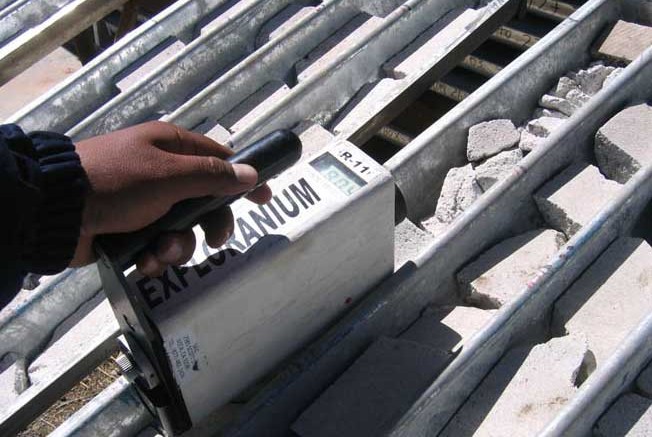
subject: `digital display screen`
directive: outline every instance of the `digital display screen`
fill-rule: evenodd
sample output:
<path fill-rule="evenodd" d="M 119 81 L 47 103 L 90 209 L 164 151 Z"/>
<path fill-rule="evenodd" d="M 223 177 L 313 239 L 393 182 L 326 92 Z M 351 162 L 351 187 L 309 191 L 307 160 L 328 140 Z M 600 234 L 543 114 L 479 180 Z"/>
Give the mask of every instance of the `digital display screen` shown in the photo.
<path fill-rule="evenodd" d="M 367 184 L 366 182 L 328 152 L 326 152 L 310 162 L 310 165 L 342 192 L 349 196 Z"/>

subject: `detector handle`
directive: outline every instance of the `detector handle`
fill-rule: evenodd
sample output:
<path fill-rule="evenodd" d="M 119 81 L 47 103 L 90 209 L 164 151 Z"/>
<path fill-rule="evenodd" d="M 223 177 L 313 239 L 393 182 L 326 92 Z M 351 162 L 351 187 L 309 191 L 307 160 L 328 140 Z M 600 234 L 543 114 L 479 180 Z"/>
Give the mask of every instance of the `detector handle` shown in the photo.
<path fill-rule="evenodd" d="M 205 197 L 184 200 L 174 205 L 168 213 L 153 223 L 138 231 L 129 233 L 114 234 L 101 236 L 96 239 L 96 251 L 102 252 L 120 266 L 125 269 L 134 264 L 136 255 L 148 246 L 163 232 L 182 231 L 192 228 L 207 213 L 229 204 L 247 194 L 246 192 L 237 195 L 222 197 Z M 292 132 L 288 130 L 276 130 L 241 150 L 226 160 L 233 164 L 239 163 L 251 165 L 258 171 L 258 187 L 290 167 L 298 161 L 301 155 L 302 146 L 298 137 Z"/>

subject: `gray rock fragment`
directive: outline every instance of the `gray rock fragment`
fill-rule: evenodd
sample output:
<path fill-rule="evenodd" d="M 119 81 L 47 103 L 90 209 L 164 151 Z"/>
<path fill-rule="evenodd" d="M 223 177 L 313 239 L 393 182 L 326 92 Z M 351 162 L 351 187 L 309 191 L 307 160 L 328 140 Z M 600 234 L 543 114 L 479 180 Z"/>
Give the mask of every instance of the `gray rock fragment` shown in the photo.
<path fill-rule="evenodd" d="M 553 96 L 547 94 L 542 96 L 538 104 L 544 108 L 559 111 L 567 116 L 571 116 L 578 108 L 575 106 L 566 99 Z"/>
<path fill-rule="evenodd" d="M 506 119 L 498 119 L 477 124 L 469 129 L 467 148 L 467 157 L 469 161 L 477 161 L 494 155 L 502 151 L 516 146 L 519 140 L 519 132 L 511 121 Z"/>
<path fill-rule="evenodd" d="M 537 136 L 542 137 L 547 137 L 563 123 L 564 119 L 552 117 L 541 117 L 536 119 L 531 120 L 526 126 L 526 130 L 530 133 Z"/>
<path fill-rule="evenodd" d="M 596 63 L 585 70 L 580 70 L 571 78 L 579 85 L 579 89 L 585 94 L 591 96 L 597 93 L 602 88 L 604 80 L 614 71 L 614 67 L 604 65 L 600 63 Z"/>
<path fill-rule="evenodd" d="M 482 162 L 482 163 L 475 167 L 476 177 L 478 183 L 484 191 L 488 190 L 492 186 L 511 172 L 513 169 L 523 157 L 523 152 L 518 148 L 502 152 Z"/>
<path fill-rule="evenodd" d="M 381 337 L 315 401 L 292 425 L 292 430 L 302 437 L 323 437 L 338 436 L 343 437 L 383 435 L 393 425 L 393 421 L 400 417 L 435 378 L 450 360 L 451 355 L 411 341 Z"/>
<path fill-rule="evenodd" d="M 615 68 L 605 79 L 603 83 L 603 88 L 606 87 L 618 77 L 624 70 L 625 69 L 618 67 L 620 68 Z"/>
<path fill-rule="evenodd" d="M 610 245 L 606 250 L 555 303 L 553 312 L 552 327 L 555 333 L 585 334 L 590 349 L 593 353 L 598 367 L 608 359 L 627 336 L 652 310 L 652 249 L 643 239 L 629 238 L 620 238 Z"/>
<path fill-rule="evenodd" d="M 649 0 L 644 1 L 630 0 L 627 6 L 630 11 L 631 17 L 637 17 L 636 21 L 641 24 L 619 20 L 616 23 L 609 31 L 608 35 L 603 39 L 595 49 L 595 55 L 613 62 L 620 64 L 628 64 L 633 61 L 652 45 L 652 27 L 649 26 L 652 21 L 652 11 L 649 6 Z"/>
<path fill-rule="evenodd" d="M 477 182 L 475 173 L 471 164 L 466 165 L 468 166 L 450 169 L 446 176 L 438 201 L 435 213 L 432 217 L 422 222 L 422 227 L 434 235 L 437 236 L 475 201 L 482 195 L 483 191 Z"/>
<path fill-rule="evenodd" d="M 524 152 L 529 152 L 540 146 L 544 142 L 546 138 L 537 136 L 531 133 L 530 133 L 526 129 L 522 130 L 519 144 L 519 148 Z"/>
<path fill-rule="evenodd" d="M 578 108 L 582 107 L 584 105 L 589 101 L 591 97 L 578 89 L 573 89 L 566 95 L 566 99 L 573 105 Z"/>
<path fill-rule="evenodd" d="M 457 280 L 466 302 L 481 308 L 498 308 L 510 301 L 526 288 L 528 283 L 536 277 L 541 269 L 549 263 L 551 259 L 565 242 L 564 236 L 560 233 L 553 230 L 546 230 L 538 229 L 505 240 L 497 244 L 485 252 L 477 259 L 462 269 L 457 275 Z"/>
<path fill-rule="evenodd" d="M 533 118 L 534 119 L 544 117 L 548 117 L 559 118 L 564 119 L 568 117 L 568 116 L 558 111 L 552 110 L 545 108 L 538 108 L 534 111 L 532 119 Z"/>
<path fill-rule="evenodd" d="M 584 163 L 578 163 L 570 166 L 541 187 L 533 196 L 539 210 L 547 223 L 554 228 L 563 232 L 569 238 L 587 224 L 599 213 L 601 209 L 615 197 L 621 189 L 621 185 L 616 182 L 606 179 L 600 172 L 597 167 Z"/>
<path fill-rule="evenodd" d="M 574 80 L 566 76 L 562 76 L 557 83 L 550 92 L 550 95 L 561 98 L 565 98 L 569 91 L 573 90 L 578 88 L 579 86 Z"/>
<path fill-rule="evenodd" d="M 598 164 L 602 172 L 608 177 L 622 183 L 626 182 L 642 167 L 652 164 L 652 107 L 645 104 L 639 104 L 625 109 L 617 114 L 598 130 L 595 140 L 595 153 Z"/>
<path fill-rule="evenodd" d="M 508 435 L 519 436 L 537 435 L 551 421 L 576 393 L 576 385 L 578 378 L 582 373 L 585 360 L 589 354 L 583 338 L 574 336 L 554 338 L 546 343 L 535 346 L 530 350 L 526 347 L 513 349 L 506 354 L 484 379 L 454 416 L 440 435 L 446 437 L 470 436 L 479 437 L 491 437 Z"/>
<path fill-rule="evenodd" d="M 598 437 L 612 437 L 616 436 L 637 437 L 647 437 L 652 435 L 652 400 L 646 398 L 632 393 L 628 393 L 618 398 L 617 400 L 600 419 L 593 430 L 593 436 Z"/>
<path fill-rule="evenodd" d="M 554 116 L 542 116 L 529 121 L 524 129 L 522 129 L 519 144 L 519 148 L 525 152 L 530 152 L 544 142 L 547 137 L 563 123 L 566 117 L 562 113 L 562 117 Z M 559 112 L 542 109 L 540 113 L 544 111 L 553 112 L 560 114 Z"/>
<path fill-rule="evenodd" d="M 419 228 L 407 218 L 395 227 L 395 234 L 394 238 L 395 244 L 394 254 L 395 262 L 395 268 L 397 269 L 406 262 L 413 259 L 427 247 L 434 238 L 431 234 Z"/>

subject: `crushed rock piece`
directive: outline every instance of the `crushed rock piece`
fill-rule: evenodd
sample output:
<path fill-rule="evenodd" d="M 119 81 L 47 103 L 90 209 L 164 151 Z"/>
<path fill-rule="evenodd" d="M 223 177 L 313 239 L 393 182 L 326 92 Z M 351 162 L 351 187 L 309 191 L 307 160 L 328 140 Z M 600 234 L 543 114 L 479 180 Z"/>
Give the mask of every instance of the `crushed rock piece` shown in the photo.
<path fill-rule="evenodd" d="M 539 229 L 524 233 L 502 241 L 483 253 L 474 261 L 463 268 L 457 275 L 457 280 L 466 302 L 479 307 L 493 309 L 498 308 L 507 303 L 525 289 L 529 281 L 536 277 L 540 269 L 549 263 L 551 259 L 565 242 L 564 234 L 548 229 Z"/>
<path fill-rule="evenodd" d="M 620 191 L 622 186 L 617 182 L 606 179 L 600 172 L 597 167 L 584 163 L 577 163 L 570 166 L 542 186 L 533 196 L 539 210 L 548 224 L 561 231 L 569 238 L 592 220 L 606 204 L 610 202 Z"/>
<path fill-rule="evenodd" d="M 569 117 L 568 116 L 558 111 L 552 110 L 545 108 L 538 108 L 534 111 L 532 119 L 533 118 L 534 119 L 544 117 L 549 117 L 565 119 Z"/>
<path fill-rule="evenodd" d="M 449 437 L 465 436 L 490 437 L 509 435 L 520 436 L 538 435 L 572 398 L 577 390 L 577 381 L 584 369 L 584 362 L 590 354 L 583 338 L 575 335 L 552 339 L 546 343 L 537 345 L 532 348 L 521 347 L 510 350 L 505 355 L 484 379 L 453 417 L 440 436 Z"/>
<path fill-rule="evenodd" d="M 598 130 L 595 139 L 595 153 L 597 162 L 601 170 L 607 177 L 622 183 L 626 182 L 642 167 L 652 164 L 652 106 L 641 104 L 624 109 L 613 117 Z"/>
<path fill-rule="evenodd" d="M 412 221 L 406 218 L 395 227 L 395 234 L 394 238 L 395 244 L 394 254 L 395 262 L 395 269 L 397 269 L 406 262 L 413 259 L 424 249 L 428 246 L 433 239 L 432 235 L 416 226 Z"/>
<path fill-rule="evenodd" d="M 475 161 L 492 156 L 503 150 L 509 149 L 517 145 L 519 140 L 519 135 L 518 131 L 511 120 L 503 119 L 498 119 L 476 124 L 469 129 L 467 148 L 467 157 L 469 161 Z"/>
<path fill-rule="evenodd" d="M 476 179 L 478 183 L 484 191 L 486 191 L 497 182 L 509 174 L 523 157 L 523 153 L 521 149 L 517 148 L 515 149 L 502 152 L 484 161 L 475 167 Z"/>
<path fill-rule="evenodd" d="M 628 64 L 639 56 L 652 45 L 652 27 L 644 25 L 619 20 L 609 32 L 608 36 L 603 40 L 595 50 L 596 55 L 607 59 L 613 62 Z M 634 15 L 643 20 L 645 16 L 649 21 L 652 17 L 650 13 L 648 1 L 632 1 L 632 6 L 636 5 L 638 10 Z"/>
<path fill-rule="evenodd" d="M 591 97 L 578 89 L 571 90 L 567 95 L 566 98 L 570 103 L 578 108 L 582 107 L 584 105 L 589 101 Z"/>
<path fill-rule="evenodd" d="M 550 95 L 561 98 L 566 98 L 569 91 L 576 89 L 580 86 L 572 79 L 566 76 L 562 76 L 559 80 L 555 87 L 550 91 Z"/>
<path fill-rule="evenodd" d="M 590 349 L 594 355 L 598 368 L 609 359 L 630 333 L 652 310 L 652 248 L 645 240 L 637 238 L 619 238 L 587 269 L 555 303 L 551 325 L 554 333 L 585 334 Z"/>
<path fill-rule="evenodd" d="M 559 111 L 567 116 L 571 116 L 577 109 L 574 105 L 567 100 L 562 98 L 557 97 L 546 94 L 542 96 L 538 104 L 544 108 Z"/>
<path fill-rule="evenodd" d="M 422 222 L 422 227 L 437 237 L 446 226 L 450 224 L 479 198 L 483 192 L 477 182 L 475 173 L 471 164 L 466 166 L 452 169 L 448 172 L 444 181 L 437 205 L 435 213 L 432 218 Z"/>
<path fill-rule="evenodd" d="M 614 67 L 604 65 L 600 63 L 596 63 L 585 70 L 580 70 L 574 74 L 573 80 L 578 84 L 581 91 L 590 96 L 594 95 L 602 88 L 604 80 L 614 71 Z"/>
<path fill-rule="evenodd" d="M 541 137 L 547 137 L 564 122 L 564 119 L 557 118 L 553 117 L 542 117 L 532 120 L 527 124 L 526 129 L 531 134 Z"/>
<path fill-rule="evenodd" d="M 605 79 L 603 83 L 603 88 L 607 86 L 619 76 L 624 70 L 625 69 L 618 67 L 620 68 L 615 68 Z"/>
<path fill-rule="evenodd" d="M 522 151 L 526 153 L 531 151 L 540 146 L 546 139 L 545 137 L 540 137 L 533 134 L 524 129 L 521 133 L 520 141 L 519 143 L 519 147 Z"/>

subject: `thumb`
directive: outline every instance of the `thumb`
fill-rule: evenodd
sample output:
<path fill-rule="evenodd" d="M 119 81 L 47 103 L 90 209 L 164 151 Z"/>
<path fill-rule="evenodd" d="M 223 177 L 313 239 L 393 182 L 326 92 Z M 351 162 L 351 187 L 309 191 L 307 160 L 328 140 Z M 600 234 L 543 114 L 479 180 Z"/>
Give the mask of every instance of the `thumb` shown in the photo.
<path fill-rule="evenodd" d="M 257 183 L 258 177 L 257 171 L 251 165 L 241 164 L 233 164 L 213 156 L 182 156 L 178 179 L 173 183 L 175 194 L 180 199 L 207 196 L 235 195 L 253 189 Z"/>

